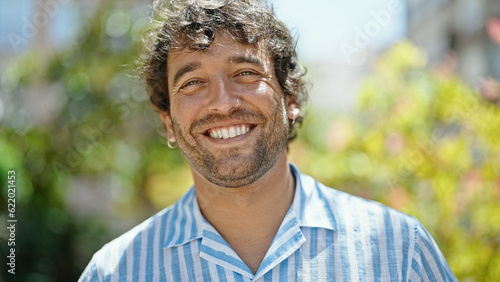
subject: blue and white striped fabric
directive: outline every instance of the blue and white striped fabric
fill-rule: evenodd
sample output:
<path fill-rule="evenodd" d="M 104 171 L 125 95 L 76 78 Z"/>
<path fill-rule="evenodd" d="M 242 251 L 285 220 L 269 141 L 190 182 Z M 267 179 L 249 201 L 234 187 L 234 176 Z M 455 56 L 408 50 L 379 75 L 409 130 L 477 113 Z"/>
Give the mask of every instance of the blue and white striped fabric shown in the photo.
<path fill-rule="evenodd" d="M 433 239 L 416 219 L 375 202 L 362 199 L 324 186 L 308 176 L 300 174 L 295 167 L 291 166 L 297 183 L 294 201 L 255 276 L 212 226 L 203 217 L 197 204 L 195 192 L 193 188 L 174 204 L 108 244 L 95 254 L 79 281 L 308 281 L 457 281 L 446 261 Z"/>

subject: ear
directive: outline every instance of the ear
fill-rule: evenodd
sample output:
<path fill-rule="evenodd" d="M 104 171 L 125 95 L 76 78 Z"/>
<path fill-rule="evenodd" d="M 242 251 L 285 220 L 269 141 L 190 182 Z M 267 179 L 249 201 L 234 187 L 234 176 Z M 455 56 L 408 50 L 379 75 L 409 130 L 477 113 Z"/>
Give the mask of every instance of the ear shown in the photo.
<path fill-rule="evenodd" d="M 167 132 L 167 137 L 169 141 L 173 143 L 176 142 L 173 129 L 171 117 L 169 113 L 170 112 L 165 111 L 160 113 L 160 116 L 166 128 Z"/>
<path fill-rule="evenodd" d="M 287 95 L 286 94 L 285 99 L 286 106 L 288 117 L 288 119 L 293 120 L 297 119 L 299 117 L 300 113 L 300 108 L 297 102 L 291 96 Z"/>

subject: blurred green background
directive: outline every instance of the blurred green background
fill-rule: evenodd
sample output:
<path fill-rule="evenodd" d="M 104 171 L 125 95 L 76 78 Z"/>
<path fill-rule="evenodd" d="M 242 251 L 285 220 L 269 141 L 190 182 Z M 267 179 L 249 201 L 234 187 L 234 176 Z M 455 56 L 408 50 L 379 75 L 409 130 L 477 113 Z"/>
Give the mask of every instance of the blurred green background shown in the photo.
<path fill-rule="evenodd" d="M 133 1 L 102 1 L 87 13 L 84 23 L 75 30 L 75 42 L 55 50 L 37 48 L 37 43 L 2 61 L 0 109 L 0 243 L 2 272 L 0 281 L 76 281 L 94 252 L 107 242 L 173 202 L 192 185 L 189 168 L 179 151 L 168 149 L 159 119 L 150 107 L 145 93 L 137 78 L 140 53 L 139 41 L 148 19 Z M 500 275 L 500 87 L 492 77 L 481 84 L 480 91 L 455 74 L 454 62 L 431 66 L 425 53 L 407 41 L 401 41 L 386 49 L 368 64 L 372 71 L 359 82 L 355 107 L 343 113 L 313 106 L 307 108 L 308 116 L 298 138 L 290 145 L 289 157 L 303 172 L 311 175 L 328 186 L 380 202 L 417 217 L 434 237 L 460 281 L 495 281 Z M 4 272 L 7 253 L 7 170 L 16 170 L 16 276 Z M 489 32 L 490 46 L 497 49 L 495 33 Z"/>

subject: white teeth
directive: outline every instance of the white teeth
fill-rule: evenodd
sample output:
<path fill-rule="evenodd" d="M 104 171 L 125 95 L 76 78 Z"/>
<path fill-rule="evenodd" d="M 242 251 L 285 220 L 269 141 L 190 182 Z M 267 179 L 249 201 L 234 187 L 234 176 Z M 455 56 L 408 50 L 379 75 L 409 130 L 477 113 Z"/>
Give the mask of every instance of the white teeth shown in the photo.
<path fill-rule="evenodd" d="M 223 128 L 215 130 L 210 131 L 210 136 L 213 138 L 226 139 L 231 138 L 242 135 L 247 133 L 250 129 L 244 125 L 240 126 L 232 126 L 228 128 Z"/>
<path fill-rule="evenodd" d="M 229 130 L 229 137 L 232 138 L 236 136 L 236 131 L 234 127 L 230 127 Z"/>

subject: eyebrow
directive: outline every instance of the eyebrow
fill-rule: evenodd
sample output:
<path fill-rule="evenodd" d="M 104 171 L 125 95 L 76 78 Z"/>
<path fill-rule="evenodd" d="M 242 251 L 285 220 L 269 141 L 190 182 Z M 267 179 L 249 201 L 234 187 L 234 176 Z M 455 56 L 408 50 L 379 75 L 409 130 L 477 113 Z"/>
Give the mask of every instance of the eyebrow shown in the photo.
<path fill-rule="evenodd" d="M 188 64 L 182 67 L 175 73 L 173 81 L 173 86 L 175 86 L 178 82 L 178 81 L 183 75 L 187 73 L 195 70 L 201 67 L 201 63 L 196 61 L 197 62 L 191 62 Z"/>
<path fill-rule="evenodd" d="M 263 63 L 262 62 L 258 57 L 254 56 L 232 56 L 234 57 L 230 57 L 228 60 L 229 63 L 239 63 L 237 64 L 245 63 L 249 63 L 259 67 L 264 67 Z"/>

